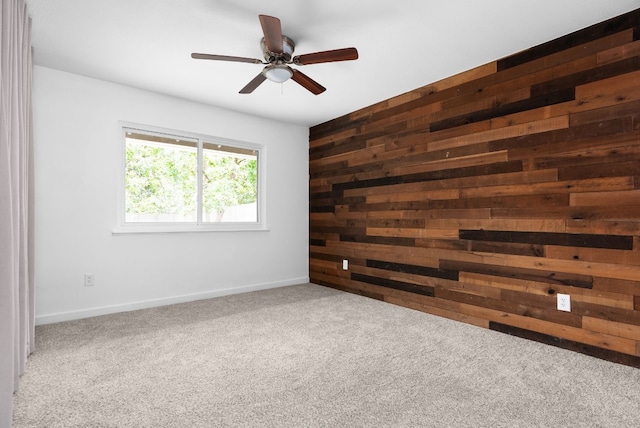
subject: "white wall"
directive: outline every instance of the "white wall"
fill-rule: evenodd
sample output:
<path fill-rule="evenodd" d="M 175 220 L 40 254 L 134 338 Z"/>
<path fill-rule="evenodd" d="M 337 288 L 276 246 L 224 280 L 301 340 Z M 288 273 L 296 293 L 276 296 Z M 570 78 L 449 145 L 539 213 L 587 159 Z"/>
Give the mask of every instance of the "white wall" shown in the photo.
<path fill-rule="evenodd" d="M 34 71 L 35 182 L 36 190 L 36 320 L 40 324 L 240 292 L 308 282 L 308 128 L 289 125 L 37 66 Z M 269 231 L 112 235 L 117 216 L 118 178 L 121 147 L 119 120 L 262 144 L 267 147 L 267 219 Z M 96 285 L 92 287 L 84 287 L 84 273 L 94 273 Z"/>

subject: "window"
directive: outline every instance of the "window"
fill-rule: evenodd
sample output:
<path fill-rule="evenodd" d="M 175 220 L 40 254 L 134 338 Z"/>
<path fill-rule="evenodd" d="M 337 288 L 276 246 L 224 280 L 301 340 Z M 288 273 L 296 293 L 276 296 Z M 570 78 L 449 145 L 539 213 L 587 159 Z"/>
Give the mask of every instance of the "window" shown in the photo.
<path fill-rule="evenodd" d="M 261 193 L 263 175 L 262 156 L 264 149 L 258 146 L 183 132 L 168 131 L 132 126 L 123 126 L 124 150 L 123 194 L 121 198 L 120 217 L 120 230 L 137 232 L 150 231 L 251 230 L 264 229 L 264 208 Z"/>

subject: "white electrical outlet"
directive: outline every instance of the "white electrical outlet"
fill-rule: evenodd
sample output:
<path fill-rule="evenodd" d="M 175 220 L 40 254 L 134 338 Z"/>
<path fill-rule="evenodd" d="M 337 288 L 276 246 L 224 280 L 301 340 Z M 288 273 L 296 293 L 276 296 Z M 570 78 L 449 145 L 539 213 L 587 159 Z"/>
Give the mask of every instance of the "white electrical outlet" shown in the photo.
<path fill-rule="evenodd" d="M 348 270 L 348 264 L 349 264 L 347 259 L 344 259 L 343 262 L 343 270 Z"/>
<path fill-rule="evenodd" d="M 85 273 L 84 278 L 84 285 L 87 286 L 94 286 L 95 284 L 95 279 L 94 274 L 90 273 Z"/>
<path fill-rule="evenodd" d="M 571 312 L 571 306 L 570 295 L 564 294 L 557 294 L 557 309 L 561 311 Z"/>

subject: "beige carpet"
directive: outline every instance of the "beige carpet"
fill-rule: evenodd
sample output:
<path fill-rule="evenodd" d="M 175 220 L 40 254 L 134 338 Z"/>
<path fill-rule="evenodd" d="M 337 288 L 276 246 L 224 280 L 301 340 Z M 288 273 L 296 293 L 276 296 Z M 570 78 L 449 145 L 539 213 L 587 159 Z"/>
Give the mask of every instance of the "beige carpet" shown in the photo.
<path fill-rule="evenodd" d="M 36 331 L 36 353 L 32 355 L 15 400 L 14 427 L 483 427 L 638 427 L 640 423 L 640 370 L 606 361 L 311 284 L 301 285 L 38 327 Z"/>

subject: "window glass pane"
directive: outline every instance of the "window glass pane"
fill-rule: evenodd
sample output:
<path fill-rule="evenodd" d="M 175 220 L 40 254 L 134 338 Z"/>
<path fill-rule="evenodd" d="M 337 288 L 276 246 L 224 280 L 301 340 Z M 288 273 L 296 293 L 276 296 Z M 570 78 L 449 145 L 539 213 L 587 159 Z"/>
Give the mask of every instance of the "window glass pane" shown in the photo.
<path fill-rule="evenodd" d="M 260 182 L 264 180 L 263 147 L 247 143 L 235 143 L 228 140 L 216 142 L 216 138 L 179 131 L 163 130 L 159 128 L 147 129 L 133 125 L 122 127 L 125 141 L 125 160 L 118 215 L 122 233 L 211 231 L 216 230 L 266 230 L 264 198 L 257 193 L 263 189 Z"/>
<path fill-rule="evenodd" d="M 258 154 L 256 150 L 234 147 L 213 143 L 203 143 L 203 175 L 202 179 L 203 207 L 202 222 L 258 222 Z"/>
<path fill-rule="evenodd" d="M 125 205 L 125 222 L 197 222 L 197 143 L 177 137 L 152 135 L 133 132 L 127 132 L 126 137 Z"/>

